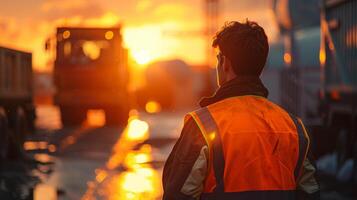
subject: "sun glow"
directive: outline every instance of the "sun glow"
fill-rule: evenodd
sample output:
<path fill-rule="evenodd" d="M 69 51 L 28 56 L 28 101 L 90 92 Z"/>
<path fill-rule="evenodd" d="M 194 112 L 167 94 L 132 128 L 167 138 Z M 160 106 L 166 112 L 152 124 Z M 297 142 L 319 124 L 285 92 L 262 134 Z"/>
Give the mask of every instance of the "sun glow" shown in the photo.
<path fill-rule="evenodd" d="M 148 123 L 144 121 L 138 119 L 134 119 L 130 121 L 127 128 L 126 137 L 130 140 L 144 140 L 148 138 L 149 134 L 148 132 L 149 128 Z"/>
<path fill-rule="evenodd" d="M 146 103 L 145 108 L 146 112 L 151 113 L 157 113 L 161 111 L 161 106 L 158 102 L 154 101 L 150 101 Z"/>
<path fill-rule="evenodd" d="M 152 61 L 153 59 L 153 58 L 149 51 L 141 50 L 139 51 L 133 51 L 132 54 L 133 57 L 138 64 L 142 65 L 146 65 Z"/>
<path fill-rule="evenodd" d="M 105 112 L 102 110 L 88 110 L 87 113 L 87 121 L 89 125 L 94 126 L 104 126 L 105 124 Z"/>

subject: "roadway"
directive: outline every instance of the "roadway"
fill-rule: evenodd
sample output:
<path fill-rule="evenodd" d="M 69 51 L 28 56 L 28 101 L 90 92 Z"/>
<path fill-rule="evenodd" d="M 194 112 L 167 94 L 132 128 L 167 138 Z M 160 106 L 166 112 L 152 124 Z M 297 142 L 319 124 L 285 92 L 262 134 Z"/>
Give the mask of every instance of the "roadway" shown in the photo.
<path fill-rule="evenodd" d="M 131 113 L 128 125 L 124 127 L 110 127 L 104 126 L 104 117 L 102 112 L 91 112 L 86 120 L 82 125 L 75 127 L 62 127 L 58 109 L 53 106 L 38 106 L 37 111 L 38 117 L 37 121 L 38 133 L 29 137 L 24 146 L 29 155 L 35 158 L 38 163 L 31 168 L 31 175 L 24 181 L 23 175 L 17 172 L 9 176 L 10 183 L 20 188 L 30 188 L 30 192 L 24 192 L 28 195 L 33 195 L 35 200 L 113 200 L 128 200 L 132 199 L 139 200 L 152 200 L 161 199 L 162 193 L 161 177 L 164 163 L 175 142 L 179 136 L 183 121 L 184 112 L 176 113 L 161 112 L 156 114 L 148 114 L 144 112 Z M 321 176 L 322 186 L 322 199 L 341 199 L 345 200 L 354 199 L 355 190 L 351 184 L 339 184 L 332 180 Z M 14 175 L 21 177 L 20 184 L 12 183 Z M 39 181 L 33 181 L 33 176 L 39 177 Z M 9 186 L 9 191 L 18 191 Z M 4 174 L 11 174 L 13 170 L 9 170 Z M 31 182 L 27 186 L 22 182 Z M 1 189 L 6 188 L 6 183 Z"/>
<path fill-rule="evenodd" d="M 26 145 L 28 150 L 40 147 L 39 143 L 46 140 L 47 149 L 51 149 L 48 154 L 34 150 L 35 154 L 40 155 L 46 160 L 53 160 L 54 164 L 51 169 L 52 173 L 42 177 L 42 183 L 36 186 L 34 192 L 35 199 L 47 199 L 50 195 L 53 199 L 76 200 L 81 199 L 85 200 L 100 199 L 143 199 L 152 200 L 161 199 L 162 193 L 161 176 L 164 163 L 180 132 L 183 113 L 176 114 L 170 113 L 151 114 L 139 113 L 132 114 L 127 127 L 108 127 L 104 126 L 101 113 L 94 113 L 79 127 L 60 127 L 58 108 L 50 106 L 38 107 L 38 118 L 37 125 L 44 136 L 42 140 L 37 140 L 28 141 Z"/>

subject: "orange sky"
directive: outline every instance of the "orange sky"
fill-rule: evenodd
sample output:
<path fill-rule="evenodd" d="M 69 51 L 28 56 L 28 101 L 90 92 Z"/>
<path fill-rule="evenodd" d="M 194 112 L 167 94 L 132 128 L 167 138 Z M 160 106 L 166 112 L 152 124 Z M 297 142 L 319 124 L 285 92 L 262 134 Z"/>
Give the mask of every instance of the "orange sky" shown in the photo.
<path fill-rule="evenodd" d="M 146 59 L 147 61 L 163 59 L 179 58 L 191 64 L 202 64 L 205 60 L 205 39 L 199 34 L 188 36 L 175 36 L 164 33 L 172 31 L 182 31 L 197 32 L 205 27 L 202 8 L 204 0 L 12 0 L 10 1 L 0 1 L 0 45 L 33 52 L 33 61 L 34 69 L 40 71 L 51 71 L 51 65 L 47 62 L 48 56 L 44 49 L 44 43 L 47 37 L 54 33 L 55 27 L 63 25 L 76 26 L 112 26 L 119 23 L 123 24 L 123 31 L 125 44 L 130 50 L 132 57 Z M 221 0 L 221 21 L 236 20 L 243 20 L 247 18 L 259 22 L 266 30 L 272 42 L 276 36 L 277 29 L 269 6 L 269 0 Z"/>

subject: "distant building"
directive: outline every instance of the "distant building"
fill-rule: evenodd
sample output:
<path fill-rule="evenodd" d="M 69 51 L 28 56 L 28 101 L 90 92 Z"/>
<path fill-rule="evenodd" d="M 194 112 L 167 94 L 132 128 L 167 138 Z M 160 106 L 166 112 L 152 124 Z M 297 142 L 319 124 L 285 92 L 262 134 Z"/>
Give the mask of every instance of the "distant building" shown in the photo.
<path fill-rule="evenodd" d="M 141 106 L 145 106 L 146 103 L 150 101 L 154 101 L 159 103 L 163 109 L 175 110 L 176 109 L 183 109 L 188 107 L 192 107 L 197 99 L 198 90 L 201 90 L 193 83 L 197 83 L 197 77 L 191 68 L 191 67 L 181 60 L 170 60 L 166 61 L 161 61 L 155 62 L 149 65 L 146 70 L 145 75 L 146 80 L 146 84 L 145 88 L 138 92 L 138 101 Z"/>

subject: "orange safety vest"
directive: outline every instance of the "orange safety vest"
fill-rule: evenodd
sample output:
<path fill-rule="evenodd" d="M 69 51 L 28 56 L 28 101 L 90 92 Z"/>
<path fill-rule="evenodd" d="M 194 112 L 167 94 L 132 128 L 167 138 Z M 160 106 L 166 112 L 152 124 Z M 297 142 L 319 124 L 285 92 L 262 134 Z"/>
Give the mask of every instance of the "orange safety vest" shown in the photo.
<path fill-rule="evenodd" d="M 186 116 L 186 120 L 191 117 L 193 118 L 199 127 L 205 139 L 209 149 L 208 170 L 208 175 L 205 180 L 204 189 L 201 199 L 218 199 L 222 200 L 249 199 L 294 199 L 299 175 L 309 147 L 309 138 L 300 119 L 294 117 L 275 104 L 265 98 L 251 95 L 244 95 L 246 96 L 231 97 L 190 113 Z"/>

